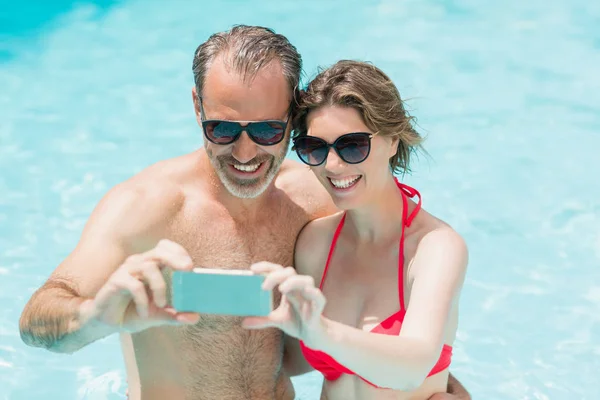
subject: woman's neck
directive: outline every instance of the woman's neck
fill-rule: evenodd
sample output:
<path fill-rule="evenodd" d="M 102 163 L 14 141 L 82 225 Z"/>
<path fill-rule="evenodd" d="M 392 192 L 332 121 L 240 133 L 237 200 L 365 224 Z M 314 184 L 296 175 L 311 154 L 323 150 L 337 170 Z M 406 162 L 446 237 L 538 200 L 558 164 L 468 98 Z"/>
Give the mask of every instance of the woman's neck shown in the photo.
<path fill-rule="evenodd" d="M 402 228 L 403 203 L 401 190 L 399 189 L 395 180 L 391 176 L 382 186 L 380 190 L 372 192 L 370 198 L 365 204 L 358 208 L 347 211 L 345 224 L 350 228 L 350 232 L 356 238 L 358 242 L 379 242 L 388 238 L 397 236 L 401 232 Z"/>

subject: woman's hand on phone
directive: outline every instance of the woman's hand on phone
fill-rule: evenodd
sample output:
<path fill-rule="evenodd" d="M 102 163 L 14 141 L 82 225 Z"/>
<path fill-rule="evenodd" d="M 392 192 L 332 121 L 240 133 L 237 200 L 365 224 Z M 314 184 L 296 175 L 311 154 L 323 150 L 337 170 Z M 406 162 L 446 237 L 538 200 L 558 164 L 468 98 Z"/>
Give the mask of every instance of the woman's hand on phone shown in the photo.
<path fill-rule="evenodd" d="M 277 264 L 266 262 L 261 262 L 252 265 L 250 269 L 255 273 L 266 275 L 263 285 L 264 290 L 272 290 L 276 288 L 282 293 L 281 304 L 266 317 L 246 317 L 243 321 L 243 327 L 250 329 L 259 329 L 271 327 L 279 328 L 287 334 L 303 341 L 308 344 L 322 333 L 323 325 L 323 319 L 322 314 L 326 300 L 320 289 L 316 287 L 313 277 L 302 275 L 298 275 L 293 267 L 284 267 Z"/>

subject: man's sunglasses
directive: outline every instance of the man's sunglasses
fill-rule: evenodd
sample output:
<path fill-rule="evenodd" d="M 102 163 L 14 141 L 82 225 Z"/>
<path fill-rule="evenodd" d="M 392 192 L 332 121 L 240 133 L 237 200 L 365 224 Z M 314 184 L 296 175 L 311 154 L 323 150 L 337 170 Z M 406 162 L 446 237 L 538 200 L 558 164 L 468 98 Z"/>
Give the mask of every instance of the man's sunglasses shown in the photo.
<path fill-rule="evenodd" d="M 268 120 L 252 122 L 247 122 L 246 126 L 236 121 L 218 120 L 214 119 L 210 120 L 205 119 L 205 114 L 202 103 L 202 98 L 199 98 L 202 124 L 203 129 L 206 139 L 213 143 L 221 145 L 228 145 L 238 140 L 242 132 L 246 131 L 251 140 L 255 143 L 262 146 L 271 146 L 280 143 L 284 137 L 290 117 L 287 121 L 273 120 Z"/>
<path fill-rule="evenodd" d="M 339 137 L 331 144 L 320 138 L 312 136 L 302 136 L 294 138 L 294 145 L 293 150 L 295 150 L 300 160 L 310 166 L 317 166 L 323 164 L 327 158 L 329 153 L 329 149 L 333 148 L 339 156 L 345 163 L 352 164 L 357 164 L 362 162 L 368 157 L 371 147 L 371 139 L 374 134 L 362 132 L 347 133 Z"/>

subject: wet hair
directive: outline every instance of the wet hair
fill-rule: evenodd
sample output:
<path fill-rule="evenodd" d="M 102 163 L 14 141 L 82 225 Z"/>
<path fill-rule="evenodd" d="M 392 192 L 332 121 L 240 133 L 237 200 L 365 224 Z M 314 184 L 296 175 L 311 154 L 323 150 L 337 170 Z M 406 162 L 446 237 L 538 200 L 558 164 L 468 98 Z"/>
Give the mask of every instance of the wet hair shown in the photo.
<path fill-rule="evenodd" d="M 402 174 L 410 172 L 410 159 L 412 154 L 422 149 L 423 138 L 416 130 L 414 126 L 415 119 L 406 111 L 398 90 L 391 79 L 382 71 L 370 63 L 366 62 L 347 60 L 342 60 L 325 69 L 321 69 L 317 75 L 300 94 L 299 102 L 293 125 L 294 137 L 307 135 L 307 119 L 310 112 L 324 106 L 335 106 L 352 107 L 358 111 L 367 127 L 378 135 L 398 139 L 397 151 L 389 160 L 390 167 L 393 172 Z"/>
<path fill-rule="evenodd" d="M 216 57 L 222 55 L 227 66 L 240 74 L 244 81 L 251 81 L 261 69 L 276 60 L 280 62 L 293 97 L 297 95 L 302 68 L 302 59 L 296 48 L 291 44 L 285 36 L 276 33 L 271 29 L 259 26 L 236 25 L 230 30 L 213 34 L 203 43 L 198 46 L 195 52 L 192 67 L 196 89 L 199 96 L 201 96 L 206 74 Z"/>

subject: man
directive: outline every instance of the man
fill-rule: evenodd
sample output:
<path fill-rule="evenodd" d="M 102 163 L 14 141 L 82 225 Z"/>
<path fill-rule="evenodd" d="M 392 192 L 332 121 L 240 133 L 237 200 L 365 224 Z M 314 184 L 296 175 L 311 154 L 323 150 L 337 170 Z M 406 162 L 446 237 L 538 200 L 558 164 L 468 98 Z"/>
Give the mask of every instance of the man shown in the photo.
<path fill-rule="evenodd" d="M 284 358 L 284 337 L 279 330 L 249 331 L 242 328 L 240 318 L 179 313 L 168 306 L 170 275 L 173 270 L 189 270 L 196 266 L 231 269 L 248 267 L 255 262 L 266 260 L 285 265 L 292 265 L 294 245 L 298 233 L 308 221 L 335 211 L 328 195 L 309 170 L 285 158 L 290 140 L 290 120 L 301 71 L 301 57 L 285 37 L 262 27 L 237 26 L 230 31 L 213 35 L 196 50 L 193 66 L 195 84 L 192 95 L 196 117 L 205 134 L 205 147 L 189 154 L 157 163 L 110 190 L 93 211 L 76 248 L 57 268 L 26 305 L 20 320 L 21 335 L 25 343 L 58 352 L 71 353 L 114 332 L 121 335 L 131 399 L 293 399 L 294 393 L 289 374 L 307 372 L 297 352 L 297 343 L 288 339 Z M 233 121 L 270 121 L 250 125 Z"/>

